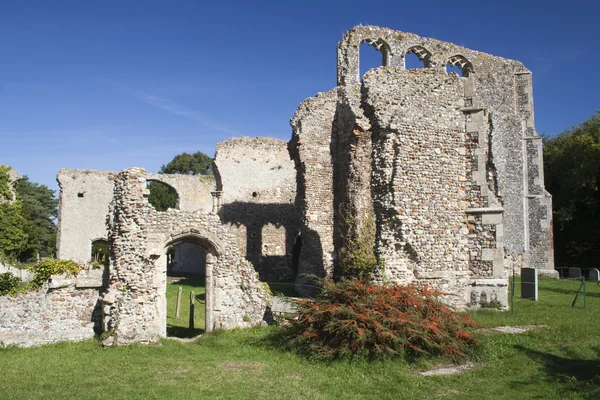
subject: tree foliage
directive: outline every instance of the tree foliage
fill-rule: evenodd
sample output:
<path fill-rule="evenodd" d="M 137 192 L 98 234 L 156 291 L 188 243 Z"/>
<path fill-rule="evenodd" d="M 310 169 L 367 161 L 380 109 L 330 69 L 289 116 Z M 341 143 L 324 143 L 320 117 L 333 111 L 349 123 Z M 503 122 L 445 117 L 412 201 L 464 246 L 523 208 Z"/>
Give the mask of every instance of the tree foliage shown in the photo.
<path fill-rule="evenodd" d="M 9 172 L 10 168 L 4 165 L 0 165 L 0 202 L 12 200 L 10 182 Z"/>
<path fill-rule="evenodd" d="M 199 151 L 193 154 L 183 153 L 176 156 L 167 165 L 162 165 L 159 174 L 165 174 L 203 175 L 213 175 L 213 170 L 212 165 L 213 159 Z M 178 200 L 176 191 L 169 186 L 160 182 L 152 181 L 148 184 L 149 194 L 148 202 L 158 211 L 165 211 L 170 208 L 176 208 Z"/>
<path fill-rule="evenodd" d="M 15 260 L 26 250 L 29 237 L 24 227 L 29 223 L 23 216 L 22 211 L 22 206 L 20 200 L 13 203 L 0 203 L 0 256 L 6 257 L 11 261 Z"/>
<path fill-rule="evenodd" d="M 555 255 L 557 262 L 596 266 L 600 257 L 600 113 L 597 113 L 588 120 L 552 138 L 545 138 L 544 149 L 545 186 L 553 197 L 554 219 Z"/>
<path fill-rule="evenodd" d="M 33 183 L 25 176 L 17 181 L 16 190 L 18 196 L 22 203 L 22 214 L 26 222 L 24 226 L 24 230 L 28 236 L 27 244 L 24 250 L 18 257 L 22 260 L 31 260 L 36 259 L 38 255 L 45 256 L 51 256 L 55 251 L 56 232 L 57 228 L 55 223 L 58 213 L 58 201 L 54 196 L 55 192 L 44 185 Z"/>
<path fill-rule="evenodd" d="M 58 200 L 54 198 L 54 191 L 45 186 L 30 182 L 27 177 L 20 178 L 13 186 L 17 196 L 17 201 L 11 203 L 12 198 L 7 167 L 1 167 L 0 172 L 0 191 L 3 202 L 0 202 L 0 253 L 12 261 L 19 260 L 23 261 L 36 259 L 38 255 L 47 256 L 54 253 L 56 241 L 56 223 Z"/>
<path fill-rule="evenodd" d="M 172 174 L 201 175 L 213 175 L 212 160 L 210 157 L 199 151 L 193 154 L 189 154 L 185 152 L 174 157 L 172 161 L 167 164 L 162 166 L 159 173 Z"/>
<path fill-rule="evenodd" d="M 151 181 L 148 183 L 149 195 L 148 200 L 151 205 L 158 211 L 165 211 L 171 208 L 176 208 L 178 200 L 177 195 L 174 189 L 167 185 L 160 182 L 155 181 Z"/>

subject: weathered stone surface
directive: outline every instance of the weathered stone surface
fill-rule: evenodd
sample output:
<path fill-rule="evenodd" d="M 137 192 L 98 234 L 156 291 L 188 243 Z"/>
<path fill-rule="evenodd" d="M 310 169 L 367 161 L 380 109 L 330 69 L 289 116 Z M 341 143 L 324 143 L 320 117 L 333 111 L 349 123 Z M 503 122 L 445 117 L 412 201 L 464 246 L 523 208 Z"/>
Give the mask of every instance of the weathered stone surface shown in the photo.
<path fill-rule="evenodd" d="M 93 338 L 95 334 L 95 329 L 100 328 L 99 288 L 77 287 L 76 283 L 82 279 L 98 281 L 98 275 L 101 283 L 101 271 L 84 271 L 78 277 L 71 279 L 65 279 L 61 277 L 52 277 L 52 282 L 39 291 L 20 294 L 16 296 L 0 296 L 0 345 L 8 345 L 12 344 L 24 347 L 33 346 L 61 341 L 78 341 Z"/>
<path fill-rule="evenodd" d="M 304 247 L 300 257 L 301 269 L 322 275 L 332 275 L 347 231 L 339 210 L 346 209 L 359 216 L 375 211 L 378 235 L 375 249 L 384 268 L 377 278 L 432 285 L 449 294 L 447 301 L 457 306 L 484 303 L 497 298 L 506 306 L 506 284 L 495 285 L 497 278 L 506 281 L 507 271 L 522 265 L 554 273 L 551 228 L 551 198 L 544 189 L 540 139 L 534 128 L 531 73 L 520 63 L 416 35 L 373 26 L 358 26 L 349 31 L 338 45 L 338 88 L 304 101 L 292 119 L 293 133 L 289 148 L 298 172 L 298 204 L 303 214 L 304 232 L 316 232 L 316 245 Z M 362 79 L 359 75 L 359 47 L 364 41 L 383 53 L 384 67 L 369 71 Z M 405 70 L 404 55 L 414 52 L 424 62 L 426 69 Z M 491 293 L 472 289 L 487 286 L 472 282 L 490 278 Z M 463 77 L 446 73 L 446 64 L 462 68 Z M 323 254 L 330 254 L 331 263 L 321 261 Z"/>
<path fill-rule="evenodd" d="M 241 137 L 219 143 L 216 148 L 215 167 L 217 182 L 217 189 L 222 192 L 221 202 L 218 213 L 222 220 L 236 234 L 238 246 L 255 268 L 262 281 L 293 281 L 296 276 L 296 268 L 293 264 L 293 250 L 299 231 L 299 217 L 295 206 L 296 186 L 294 163 L 290 159 L 286 141 L 269 138 L 253 138 Z"/>
<path fill-rule="evenodd" d="M 57 239 L 58 259 L 70 259 L 84 264 L 91 262 L 91 244 L 97 240 L 106 240 L 107 236 L 106 220 L 110 203 L 113 199 L 115 172 L 84 170 L 60 169 L 57 178 L 60 188 L 59 222 Z M 207 213 L 212 210 L 212 200 L 211 191 L 214 190 L 215 182 L 213 176 L 199 176 L 156 174 L 147 174 L 146 181 L 159 181 L 171 187 L 177 192 L 178 202 L 178 209 L 189 211 L 200 210 Z"/>
<path fill-rule="evenodd" d="M 592 268 L 594 269 L 590 269 L 588 274 L 589 280 L 596 282 L 600 281 L 600 273 L 598 269 Z"/>
<path fill-rule="evenodd" d="M 59 257 L 89 262 L 91 241 L 107 238 L 112 251 L 107 290 L 102 294 L 103 327 L 109 334 L 108 344 L 154 341 L 166 334 L 166 251 L 169 246 L 199 245 L 206 255 L 207 309 L 207 330 L 259 324 L 271 299 L 256 275 L 267 281 L 295 279 L 297 291 L 305 295 L 316 292 L 312 275 L 331 278 L 337 274 L 343 249 L 352 230 L 374 220 L 376 235 L 372 245 L 379 261 L 374 280 L 433 286 L 445 293 L 445 301 L 458 308 L 477 306 L 495 301 L 508 306 L 508 275 L 532 267 L 537 275 L 554 275 L 551 198 L 543 186 L 542 142 L 534 127 L 531 73 L 521 63 L 416 35 L 373 26 L 358 26 L 349 31 L 338 45 L 338 87 L 302 102 L 291 121 L 292 137 L 288 144 L 269 138 L 237 138 L 218 144 L 215 161 L 216 181 L 201 177 L 149 174 L 138 168 L 117 173 L 61 170 L 58 177 L 61 190 Z M 147 181 L 160 180 L 178 191 L 179 209 L 157 212 L 147 203 Z M 384 66 L 367 72 L 362 81 L 359 72 L 359 47 L 364 41 L 383 53 Z M 48 290 L 81 292 L 97 287 L 99 281 L 89 278 L 55 281 Z M 404 60 L 408 53 L 416 54 L 424 63 L 425 69 L 406 70 Z M 446 72 L 446 65 L 461 67 L 462 76 Z M 53 315 L 61 317 L 65 311 L 57 308 Z"/>
<path fill-rule="evenodd" d="M 521 297 L 524 299 L 528 299 L 536 301 L 538 300 L 538 276 L 536 268 L 523 268 L 521 271 Z"/>
<path fill-rule="evenodd" d="M 267 306 L 271 299 L 264 286 L 257 278 L 253 268 L 236 246 L 235 234 L 224 226 L 217 215 L 194 211 L 169 210 L 165 212 L 157 212 L 147 202 L 146 175 L 143 169 L 132 168 L 121 172 L 115 180 L 114 198 L 109 209 L 109 244 L 111 248 L 111 258 L 108 289 L 101 300 L 104 304 L 103 311 L 103 326 L 110 336 L 104 341 L 106 345 L 124 344 L 134 342 L 153 342 L 166 335 L 166 251 L 169 246 L 185 241 L 192 241 L 202 246 L 207 253 L 206 268 L 206 330 L 249 326 L 261 323 Z"/>

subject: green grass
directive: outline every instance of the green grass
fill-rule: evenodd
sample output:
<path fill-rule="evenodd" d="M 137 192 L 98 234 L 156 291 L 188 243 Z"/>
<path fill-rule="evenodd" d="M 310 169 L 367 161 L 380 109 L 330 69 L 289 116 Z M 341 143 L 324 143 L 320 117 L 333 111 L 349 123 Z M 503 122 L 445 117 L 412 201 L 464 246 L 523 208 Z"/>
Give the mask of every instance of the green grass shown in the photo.
<path fill-rule="evenodd" d="M 521 334 L 481 334 L 483 344 L 474 369 L 451 376 L 425 377 L 413 375 L 416 371 L 433 366 L 438 360 L 408 364 L 402 361 L 372 362 L 357 360 L 328 363 L 314 362 L 276 348 L 265 338 L 277 328 L 260 328 L 205 334 L 195 342 L 186 344 L 168 340 L 157 346 L 135 345 L 117 348 L 102 348 L 94 341 L 73 344 L 65 343 L 29 349 L 8 348 L 0 350 L 0 398 L 7 399 L 274 399 L 594 399 L 600 398 L 600 287 L 588 283 L 587 309 L 583 309 L 581 297 L 575 310 L 570 307 L 579 282 L 541 280 L 540 285 L 540 302 L 515 299 L 515 312 L 480 311 L 472 313 L 475 319 L 490 326 L 543 324 L 548 328 Z"/>
<path fill-rule="evenodd" d="M 184 277 L 178 282 L 171 282 L 167 283 L 167 336 L 171 336 L 185 338 L 195 337 L 204 332 L 205 328 L 205 286 L 204 277 L 200 276 L 192 276 L 188 277 Z M 194 329 L 189 329 L 190 303 L 190 293 L 193 291 L 195 295 L 194 310 Z M 182 292 L 180 313 L 180 317 L 176 319 L 176 305 L 179 286 L 182 288 Z"/>

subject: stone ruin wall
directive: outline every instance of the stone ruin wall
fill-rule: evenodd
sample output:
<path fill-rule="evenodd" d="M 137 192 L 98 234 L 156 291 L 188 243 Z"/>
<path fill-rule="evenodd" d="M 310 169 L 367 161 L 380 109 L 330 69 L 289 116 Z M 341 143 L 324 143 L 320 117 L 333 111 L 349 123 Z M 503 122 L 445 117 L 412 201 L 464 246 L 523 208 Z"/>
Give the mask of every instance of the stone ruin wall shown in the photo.
<path fill-rule="evenodd" d="M 185 176 L 150 175 L 137 168 L 117 174 L 95 171 L 61 170 L 58 178 L 61 188 L 59 257 L 89 262 L 91 240 L 107 237 L 106 215 L 111 207 L 108 222 L 111 262 L 106 283 L 97 277 L 65 282 L 58 280 L 40 292 L 0 298 L 0 341 L 25 345 L 92 337 L 94 328 L 110 332 L 106 344 L 155 341 L 166 334 L 166 248 L 181 243 L 200 245 L 206 253 L 207 301 L 207 330 L 251 325 L 261 322 L 271 300 L 249 260 L 266 280 L 286 280 L 297 274 L 297 292 L 310 295 L 312 281 L 305 275 L 333 276 L 349 227 L 342 214 L 343 210 L 359 217 L 373 214 L 378 229 L 374 249 L 386 267 L 376 275 L 376 280 L 433 285 L 449 294 L 448 302 L 458 307 L 494 300 L 507 304 L 507 274 L 516 267 L 533 266 L 542 274 L 554 275 L 553 265 L 551 197 L 543 187 L 542 144 L 534 125 L 531 73 L 520 63 L 439 41 L 384 28 L 363 26 L 351 29 L 338 45 L 338 87 L 302 102 L 291 121 L 292 137 L 288 144 L 290 162 L 283 143 L 274 139 L 234 139 L 218 145 L 215 163 L 217 190 L 209 197 L 213 184 Z M 160 213 L 148 206 L 146 184 L 149 179 L 164 181 L 179 192 L 179 209 Z M 382 52 L 385 67 L 370 71 L 362 83 L 359 74 L 359 47 L 364 41 Z M 408 53 L 416 54 L 425 64 L 426 69 L 406 71 L 403 63 Z M 446 64 L 461 66 L 465 76 L 460 78 L 445 72 Z M 297 243 L 302 245 L 296 261 L 293 256 Z M 106 289 L 97 303 L 100 287 Z"/>
<path fill-rule="evenodd" d="M 338 91 L 335 89 L 326 93 L 321 93 L 301 104 L 290 122 L 292 127 L 292 137 L 288 145 L 290 154 L 295 163 L 297 191 L 295 202 L 300 218 L 302 247 L 299 255 L 296 291 L 303 295 L 311 294 L 314 290 L 311 275 L 322 277 L 331 276 L 334 270 L 334 206 L 332 201 L 333 189 L 333 164 L 331 154 L 331 131 L 334 121 Z"/>
<path fill-rule="evenodd" d="M 153 342 L 166 335 L 166 249 L 171 245 L 185 240 L 194 241 L 204 247 L 207 253 L 206 276 L 206 330 L 251 326 L 262 322 L 271 299 L 264 286 L 257 278 L 254 269 L 237 247 L 235 234 L 222 225 L 218 216 L 197 211 L 169 210 L 165 212 L 156 212 L 147 202 L 146 175 L 143 169 L 133 168 L 121 172 L 115 182 L 114 199 L 110 206 L 109 229 L 109 243 L 111 247 L 111 258 L 108 287 L 101 300 L 103 307 L 103 329 L 110 333 L 104 344 L 109 345 L 136 342 Z"/>
<path fill-rule="evenodd" d="M 27 347 L 63 341 L 79 341 L 93 338 L 100 327 L 100 309 L 98 301 L 102 282 L 102 270 L 97 270 L 81 272 L 77 277 L 69 278 L 54 276 L 51 282 L 39 291 L 23 293 L 15 296 L 0 296 L 0 346 L 15 345 Z"/>
<path fill-rule="evenodd" d="M 416 163 L 411 159 L 398 159 L 385 149 L 370 148 L 369 136 L 375 145 L 382 134 L 410 138 L 410 131 L 450 133 L 430 126 L 436 118 L 440 127 L 448 125 L 462 135 L 463 175 L 451 177 L 464 180 L 466 208 L 461 223 L 467 230 L 460 240 L 469 264 L 470 294 L 458 289 L 457 294 L 467 302 L 489 301 L 497 297 L 506 304 L 506 274 L 522 264 L 534 266 L 544 273 L 553 274 L 551 239 L 551 198 L 543 188 L 540 139 L 533 125 L 531 74 L 521 63 L 467 49 L 447 43 L 385 28 L 360 26 L 348 32 L 338 46 L 338 88 L 305 101 L 292 119 L 293 136 L 289 146 L 298 170 L 298 204 L 303 212 L 305 229 L 316 226 L 320 237 L 329 242 L 329 225 L 344 235 L 344 226 L 340 205 L 356 211 L 369 210 L 368 199 L 373 195 L 367 184 L 370 179 L 399 163 L 411 161 L 412 165 L 396 165 L 398 174 L 388 187 L 406 191 L 403 184 L 428 186 L 422 175 L 433 167 L 426 162 Z M 359 47 L 364 41 L 382 52 L 386 73 L 370 75 L 370 88 L 359 80 Z M 444 70 L 447 63 L 461 67 L 466 77 L 456 79 L 457 91 L 445 110 L 438 87 L 427 87 L 436 71 L 439 79 L 449 77 Z M 422 97 L 407 95 L 401 99 L 376 81 L 385 77 L 400 84 L 403 72 L 412 78 L 395 87 L 401 93 L 404 85 L 416 91 L 427 88 Z M 404 67 L 405 54 L 414 53 L 425 63 L 425 70 L 406 71 Z M 330 210 L 321 227 L 307 218 L 312 204 L 319 204 L 313 209 Z M 326 274 L 334 269 L 341 243 L 336 232 L 336 244 L 325 246 L 333 267 L 325 268 Z M 419 255 L 404 256 L 404 244 L 385 260 L 398 265 Z M 318 260 L 312 260 L 301 254 L 300 270 L 323 270 Z M 465 271 L 463 267 L 445 269 L 455 279 Z M 384 243 L 385 224 L 379 224 L 378 246 Z M 381 92 L 381 101 L 375 106 L 370 89 Z M 438 100 L 439 105 L 430 109 L 419 101 Z M 408 273 L 408 277 L 428 263 L 423 260 Z M 387 113 L 397 119 L 378 126 Z M 413 140 L 419 147 L 428 140 L 417 135 Z M 442 155 L 457 143 L 439 148 Z M 434 244 L 431 251 L 441 254 L 446 253 Z M 404 201 L 417 201 L 412 192 Z M 369 164 L 378 165 L 379 171 L 371 171 Z M 415 228 L 410 234 L 416 235 L 425 230 Z M 417 181 L 403 179 L 412 173 Z M 386 251 L 383 245 L 376 250 L 383 255 Z M 426 205 L 429 199 L 423 198 L 421 204 Z M 322 152 L 317 158 L 314 154 L 318 149 Z M 372 151 L 372 164 L 367 160 Z M 437 256 L 430 256 L 430 265 Z M 373 182 L 375 192 L 379 183 Z"/>
<path fill-rule="evenodd" d="M 116 173 L 100 171 L 61 169 L 56 177 L 60 187 L 59 206 L 59 215 L 57 239 L 57 258 L 62 259 L 69 259 L 85 265 L 91 261 L 91 245 L 94 240 L 106 240 L 107 235 L 106 220 L 108 213 L 108 207 L 113 195 L 114 181 Z"/>
<path fill-rule="evenodd" d="M 255 268 L 263 282 L 293 281 L 296 276 L 292 261 L 293 250 L 299 231 L 299 222 L 295 207 L 296 185 L 294 163 L 290 159 L 286 141 L 269 138 L 253 138 L 241 137 L 222 142 L 217 145 L 214 164 L 220 200 L 220 204 L 218 213 L 223 223 L 227 224 L 236 234 L 238 246 Z"/>
<path fill-rule="evenodd" d="M 117 174 L 113 172 L 86 170 L 60 169 L 57 178 L 60 188 L 59 217 L 57 241 L 58 258 L 74 260 L 85 265 L 91 261 L 91 247 L 93 240 L 107 240 L 107 218 L 109 206 L 114 194 L 114 180 Z M 200 176 L 153 174 L 147 174 L 147 181 L 158 181 L 166 184 L 173 188 L 178 194 L 178 208 L 187 211 L 200 210 L 207 213 L 212 210 L 212 201 L 211 192 L 215 185 L 213 176 Z"/>

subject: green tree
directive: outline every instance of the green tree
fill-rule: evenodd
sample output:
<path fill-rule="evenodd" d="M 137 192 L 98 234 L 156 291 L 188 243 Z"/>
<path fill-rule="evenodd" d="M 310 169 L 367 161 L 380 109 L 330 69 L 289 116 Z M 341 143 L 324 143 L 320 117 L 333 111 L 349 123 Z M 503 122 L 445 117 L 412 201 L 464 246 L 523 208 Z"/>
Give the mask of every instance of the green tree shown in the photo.
<path fill-rule="evenodd" d="M 167 185 L 160 182 L 155 181 L 151 181 L 148 185 L 149 192 L 148 202 L 158 211 L 165 211 L 170 208 L 177 208 L 177 195 L 174 189 Z"/>
<path fill-rule="evenodd" d="M 546 187 L 553 197 L 554 219 L 555 256 L 558 263 L 573 263 L 597 267 L 600 260 L 600 112 L 596 114 L 586 121 L 552 138 L 544 138 L 544 166 Z"/>
<path fill-rule="evenodd" d="M 6 202 L 0 204 L 0 256 L 5 257 L 12 261 L 16 260 L 19 256 L 26 248 L 28 240 L 28 236 L 24 228 L 28 221 L 22 216 L 22 206 L 20 200 L 11 204 Z"/>
<path fill-rule="evenodd" d="M 16 190 L 18 196 L 22 204 L 21 213 L 26 222 L 23 228 L 28 237 L 26 246 L 21 253 L 18 258 L 23 261 L 36 259 L 38 255 L 45 256 L 52 256 L 55 252 L 55 237 L 57 228 L 55 222 L 58 212 L 58 201 L 54 196 L 55 192 L 44 185 L 33 183 L 25 176 L 17 181 Z"/>
<path fill-rule="evenodd" d="M 201 175 L 213 175 L 212 163 L 213 161 L 210 157 L 199 151 L 193 154 L 183 153 L 175 156 L 173 160 L 167 164 L 162 166 L 159 173 L 172 174 Z"/>
<path fill-rule="evenodd" d="M 193 154 L 183 153 L 176 156 L 167 164 L 161 166 L 159 173 L 164 174 L 206 175 L 213 175 L 212 160 L 210 157 L 199 151 Z M 176 208 L 178 200 L 176 192 L 171 187 L 160 182 L 152 181 L 147 185 L 150 192 L 148 200 L 151 205 L 158 211 L 165 211 L 169 208 Z"/>
<path fill-rule="evenodd" d="M 8 166 L 0 165 L 0 202 L 12 200 L 10 183 L 9 172 L 10 168 Z"/>

